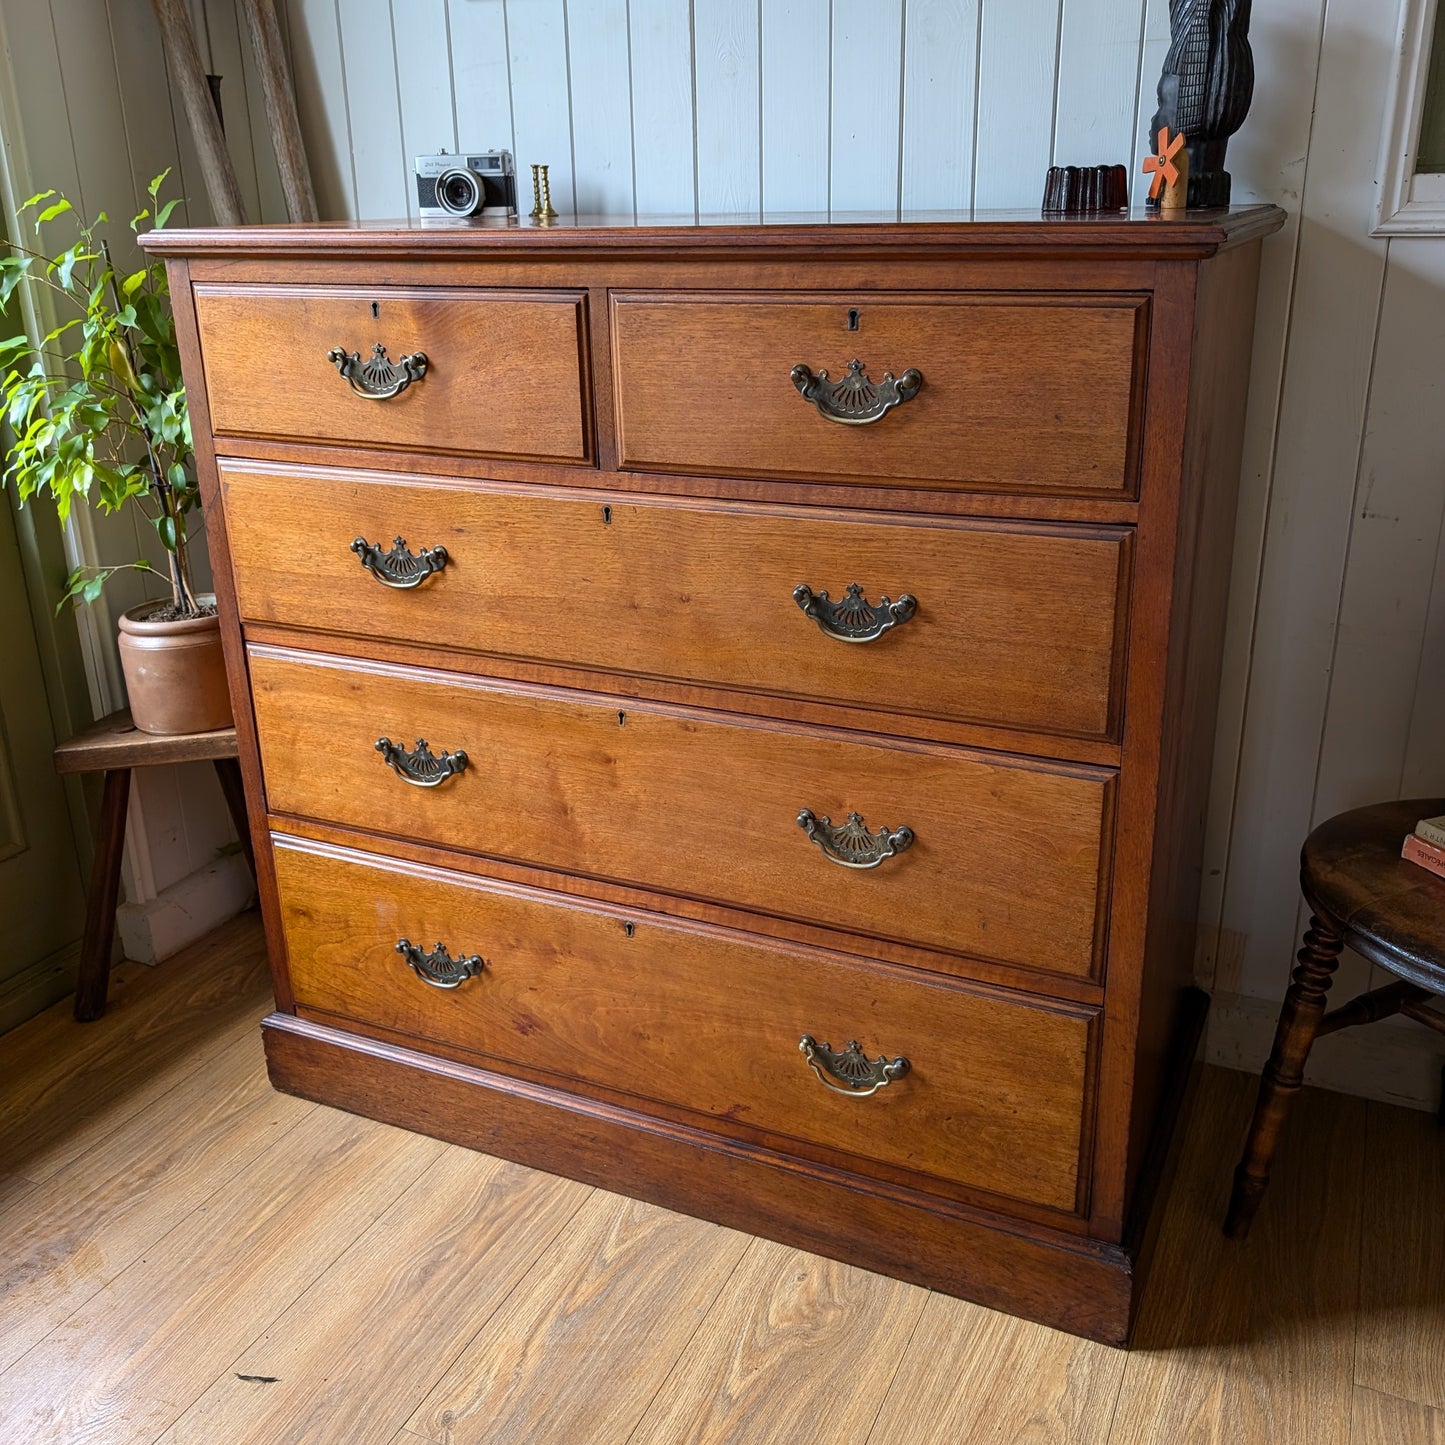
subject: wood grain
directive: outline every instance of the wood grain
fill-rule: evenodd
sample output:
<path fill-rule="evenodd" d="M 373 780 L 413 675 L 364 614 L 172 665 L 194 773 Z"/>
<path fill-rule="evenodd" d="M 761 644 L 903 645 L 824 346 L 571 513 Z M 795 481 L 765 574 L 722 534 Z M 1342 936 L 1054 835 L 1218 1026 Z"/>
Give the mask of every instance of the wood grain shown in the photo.
<path fill-rule="evenodd" d="M 263 1077 L 260 1038 L 252 1029 L 245 1037 L 213 1053 L 206 1069 L 179 1083 L 74 1160 L 12 1202 L 0 1202 L 0 1235 L 5 1239 L 6 1267 L 0 1286 L 0 1371 L 4 1370 L 122 1272 L 301 1121 L 316 1107 L 272 1091 Z"/>
<path fill-rule="evenodd" d="M 807 730 L 581 693 L 566 694 L 252 647 L 249 670 L 272 811 L 405 834 L 412 838 L 645 886 L 1046 970 L 1088 976 L 1095 969 L 1106 892 L 1104 844 L 1111 818 L 1111 773 L 864 736 Z M 912 846 L 869 872 L 837 866 L 823 857 L 796 822 L 803 807 L 840 825 L 856 810 L 870 829 L 910 827 L 917 837 Z M 476 764 L 440 788 L 412 788 L 390 773 L 374 745 L 383 735 L 408 747 L 424 736 L 433 749 L 464 750 Z M 718 840 L 700 870 L 696 851 L 703 836 Z"/>
<path fill-rule="evenodd" d="M 684 1442 L 790 1441 L 810 1438 L 818 1428 L 817 1400 L 827 1400 L 826 1431 L 831 1440 L 862 1439 L 880 1404 L 929 1298 L 924 1290 L 760 1240 L 752 1245 L 631 1436 L 629 1445 L 680 1445 Z"/>
<path fill-rule="evenodd" d="M 903 1440 L 950 1442 L 1006 1442 L 1010 1445 L 1100 1445 L 1107 1439 L 1127 1356 L 1118 1350 L 1025 1323 L 945 1295 L 931 1294 L 867 1438 L 871 1445 L 890 1445 Z"/>
<path fill-rule="evenodd" d="M 983 490 L 1129 495 L 1134 491 L 1130 429 L 1136 389 L 1135 354 L 1148 309 L 1138 299 L 1037 301 L 1005 298 L 913 297 L 873 293 L 866 296 L 726 296 L 704 300 L 649 294 L 613 294 L 611 320 L 621 467 L 625 469 L 817 477 L 864 481 L 918 481 Z M 830 424 L 798 394 L 788 375 L 796 363 L 839 379 L 856 356 L 876 383 L 915 367 L 925 378 L 917 397 L 866 426 Z M 675 358 L 706 355 L 727 357 L 702 388 L 677 386 Z M 858 332 L 848 330 L 849 307 L 860 311 Z"/>
<path fill-rule="evenodd" d="M 1310 1441 L 1312 1445 L 1347 1445 L 1357 1318 L 1363 1169 L 1364 1101 L 1304 1091 L 1284 1147 L 1270 1210 L 1262 1212 L 1254 1233 L 1242 1244 L 1225 1239 L 1220 1228 L 1229 1189 L 1231 1164 L 1247 1121 L 1254 1083 L 1242 1075 L 1212 1071 L 1191 1126 L 1170 1211 L 1163 1227 L 1154 1268 L 1166 1284 L 1146 1294 L 1108 1445 L 1140 1445 L 1166 1439 L 1232 1442 Z"/>
<path fill-rule="evenodd" d="M 393 283 L 365 288 L 196 286 L 194 294 L 213 426 L 217 433 L 360 442 L 386 447 L 416 445 L 473 454 L 581 461 L 587 458 L 579 348 L 583 318 L 580 298 L 564 292 L 545 295 L 410 287 Z M 389 401 L 357 397 L 326 356 L 335 347 L 358 353 L 364 363 L 379 342 L 392 362 L 420 350 L 429 358 L 426 375 Z"/>
<path fill-rule="evenodd" d="M 417 643 L 790 696 L 857 704 L 868 709 L 1093 737 L 1114 735 L 1123 660 L 1116 647 L 1127 607 L 1130 533 L 1115 529 L 926 524 L 919 518 L 735 505 L 671 503 L 627 494 L 537 493 L 536 489 L 428 484 L 375 473 L 265 468 L 223 461 L 220 468 L 240 610 L 245 620 Z M 849 646 L 827 638 L 792 598 L 802 582 L 838 601 L 856 580 L 871 603 L 906 594 L 917 598 L 918 613 L 873 643 Z M 358 535 L 387 548 L 397 534 L 414 550 L 445 545 L 447 566 L 415 590 L 389 591 L 363 569 L 349 547 Z M 275 543 L 299 527 L 313 539 L 305 569 Z"/>
<path fill-rule="evenodd" d="M 1350 1445 L 1445 1445 L 1445 1412 L 1419 1403 L 1358 1386 L 1352 1396 Z"/>
<path fill-rule="evenodd" d="M 591 1445 L 623 1443 L 749 1246 L 747 1237 L 599 1191 L 578 1211 L 558 1242 L 471 1343 L 407 1424 L 426 1439 L 452 1445 L 535 1441 L 544 1429 L 550 1438 L 586 1440 Z"/>
<path fill-rule="evenodd" d="M 380 858 L 284 841 L 275 854 L 297 1004 L 552 1073 L 697 1111 L 708 1122 L 765 1131 L 1072 1212 L 1080 1189 L 1092 1011 L 1053 1008 L 789 946 L 770 946 L 743 933 L 682 927 L 661 916 L 584 908 L 553 895 L 397 865 Z M 849 1038 L 860 1038 L 869 1057 L 908 1057 L 910 1073 L 867 1099 L 843 1097 L 820 1085 L 798 1050 L 803 1033 L 843 1050 Z M 488 966 L 454 990 L 429 987 L 396 954 L 400 939 L 447 942 L 453 957 L 480 951 Z"/>
<path fill-rule="evenodd" d="M 1445 1235 L 1445 1136 L 1430 1115 L 1370 1104 L 1366 1113 L 1365 1188 L 1360 1279 L 1360 1323 L 1354 1375 L 1357 1384 L 1445 1411 Z"/>
<path fill-rule="evenodd" d="M 372 1123 L 315 1110 L 200 1208 L 71 1315 L 0 1378 L 0 1415 L 21 1438 L 110 1441 L 162 1430 L 175 1418 L 176 1408 L 198 1397 L 224 1367 L 276 1317 L 278 1298 L 294 1298 L 438 1156 L 440 1145 Z"/>
<path fill-rule="evenodd" d="M 112 976 L 109 1009 L 101 1020 L 81 1025 L 52 1011 L 0 1041 L 0 1179 L 12 1174 L 42 1183 L 178 1085 L 193 1077 L 199 1065 L 190 1050 L 223 1047 L 252 1034 L 265 1009 L 266 960 L 259 949 L 256 916 L 246 914 L 172 958 L 158 974 L 138 964 L 121 965 Z"/>
<path fill-rule="evenodd" d="M 61 775 L 113 769 L 229 758 L 237 756 L 236 730 L 233 726 L 204 733 L 163 735 L 143 732 L 135 727 L 127 708 L 99 720 L 55 749 L 55 769 Z"/>
<path fill-rule="evenodd" d="M 291 1439 L 385 1440 L 405 1421 L 425 1394 L 553 1241 L 590 1192 L 585 1186 L 519 1168 L 469 1151 L 448 1150 L 248 1348 L 162 1438 L 164 1445 Z M 253 1377 L 273 1378 L 275 1384 L 257 1385 Z"/>

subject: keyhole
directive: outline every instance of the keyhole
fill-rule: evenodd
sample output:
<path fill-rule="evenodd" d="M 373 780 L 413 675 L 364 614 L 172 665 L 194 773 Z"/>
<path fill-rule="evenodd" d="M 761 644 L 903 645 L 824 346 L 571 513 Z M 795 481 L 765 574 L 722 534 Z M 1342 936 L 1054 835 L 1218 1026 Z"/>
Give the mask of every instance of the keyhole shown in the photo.
<path fill-rule="evenodd" d="M 631 922 L 625 922 L 623 925 L 626 938 L 632 938 L 635 934 L 635 924 Z"/>
<path fill-rule="evenodd" d="M 627 715 L 625 711 L 619 711 L 617 715 L 618 718 L 619 728 L 625 725 Z"/>
<path fill-rule="evenodd" d="M 610 525 L 612 518 L 612 510 L 609 504 L 602 507 L 602 518 L 605 525 Z"/>
<path fill-rule="evenodd" d="M 379 318 L 379 304 L 374 300 L 371 304 L 372 315 L 374 319 Z"/>
<path fill-rule="evenodd" d="M 859 325 L 860 313 L 858 308 L 850 308 L 847 313 L 848 317 L 847 329 L 852 332 L 859 331 Z"/>

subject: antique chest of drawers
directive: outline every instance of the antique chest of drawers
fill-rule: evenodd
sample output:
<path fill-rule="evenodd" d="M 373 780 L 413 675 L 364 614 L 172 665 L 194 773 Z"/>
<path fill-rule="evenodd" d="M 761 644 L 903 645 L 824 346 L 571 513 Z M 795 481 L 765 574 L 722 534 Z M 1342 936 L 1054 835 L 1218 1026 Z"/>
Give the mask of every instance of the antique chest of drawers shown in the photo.
<path fill-rule="evenodd" d="M 276 228 L 153 234 L 145 244 L 168 258 L 240 733 L 277 1002 L 264 1031 L 276 1087 L 745 1228 L 1112 1342 L 1128 1338 L 1152 1209 L 1203 1009 L 1188 980 L 1260 243 L 1281 217 L 1262 207 L 1179 218 L 755 224 Z"/>

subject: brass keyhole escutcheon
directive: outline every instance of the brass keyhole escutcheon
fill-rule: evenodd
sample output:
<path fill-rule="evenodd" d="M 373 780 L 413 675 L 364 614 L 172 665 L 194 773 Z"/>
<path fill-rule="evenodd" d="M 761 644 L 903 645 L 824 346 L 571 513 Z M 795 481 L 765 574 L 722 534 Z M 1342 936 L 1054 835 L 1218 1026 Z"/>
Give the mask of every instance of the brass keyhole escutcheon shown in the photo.
<path fill-rule="evenodd" d="M 857 332 L 860 328 L 860 312 L 858 308 L 849 308 L 847 315 L 847 330 L 851 332 Z"/>

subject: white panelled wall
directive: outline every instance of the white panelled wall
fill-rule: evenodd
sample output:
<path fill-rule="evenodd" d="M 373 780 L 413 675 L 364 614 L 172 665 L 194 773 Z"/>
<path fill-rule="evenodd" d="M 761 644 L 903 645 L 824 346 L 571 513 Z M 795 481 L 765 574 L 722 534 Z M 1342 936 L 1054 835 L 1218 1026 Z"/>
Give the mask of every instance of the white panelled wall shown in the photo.
<path fill-rule="evenodd" d="M 1255 7 L 1251 32 L 1259 81 L 1251 117 L 1229 152 L 1237 199 L 1278 202 L 1290 220 L 1265 247 L 1202 900 L 1199 976 L 1217 991 L 1209 1045 L 1213 1058 L 1254 1070 L 1263 1060 L 1303 919 L 1296 889 L 1298 846 L 1314 822 L 1348 806 L 1409 793 L 1445 792 L 1445 419 L 1439 358 L 1445 354 L 1445 240 L 1370 238 L 1386 92 L 1396 44 L 1396 0 L 1276 0 Z M 414 214 L 413 155 L 451 146 L 511 148 L 525 188 L 531 162 L 548 162 L 559 210 L 643 215 L 1037 206 L 1047 165 L 1128 161 L 1137 187 L 1168 29 L 1168 0 L 338 0 L 290 0 L 290 30 L 307 137 L 328 219 Z M 1433 1107 L 1439 1096 L 1438 1044 L 1415 1024 L 1390 1022 L 1321 1042 L 1311 1075 L 1336 1086 Z M 1339 994 L 1368 984 L 1368 968 L 1356 958 L 1342 967 Z"/>

